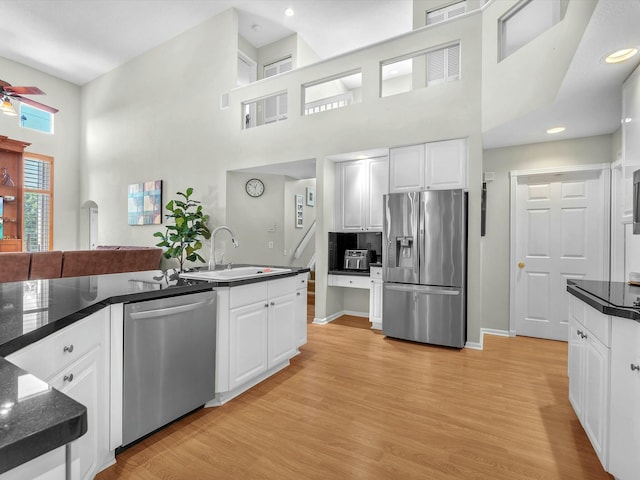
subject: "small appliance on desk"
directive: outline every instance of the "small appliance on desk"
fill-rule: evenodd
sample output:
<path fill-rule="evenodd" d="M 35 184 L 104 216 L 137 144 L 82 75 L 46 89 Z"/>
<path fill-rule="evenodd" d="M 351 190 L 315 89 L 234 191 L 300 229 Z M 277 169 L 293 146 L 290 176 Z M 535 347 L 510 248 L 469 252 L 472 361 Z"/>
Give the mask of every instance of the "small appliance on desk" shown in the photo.
<path fill-rule="evenodd" d="M 371 260 L 371 254 L 370 250 L 362 249 L 349 249 L 345 251 L 344 260 L 344 269 L 349 270 L 368 271 Z"/>

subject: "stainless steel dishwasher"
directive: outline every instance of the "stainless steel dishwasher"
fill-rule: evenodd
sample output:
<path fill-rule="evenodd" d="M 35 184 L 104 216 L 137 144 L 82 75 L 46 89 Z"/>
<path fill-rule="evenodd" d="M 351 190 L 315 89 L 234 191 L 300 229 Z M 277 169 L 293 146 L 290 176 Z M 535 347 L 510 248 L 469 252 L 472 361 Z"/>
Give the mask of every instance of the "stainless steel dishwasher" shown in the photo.
<path fill-rule="evenodd" d="M 124 308 L 124 374 L 123 397 L 123 448 L 176 419 L 203 405 L 214 396 L 215 391 L 216 291 L 206 291 L 126 304 Z"/>

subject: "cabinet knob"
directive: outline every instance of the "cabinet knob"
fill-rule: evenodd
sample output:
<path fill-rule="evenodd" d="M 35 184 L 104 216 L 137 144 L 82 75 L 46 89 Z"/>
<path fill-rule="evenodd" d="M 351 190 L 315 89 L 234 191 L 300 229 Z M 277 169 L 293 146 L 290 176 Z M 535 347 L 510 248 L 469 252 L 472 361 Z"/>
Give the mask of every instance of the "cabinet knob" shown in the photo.
<path fill-rule="evenodd" d="M 297 292 L 297 296 L 300 296 L 302 294 L 299 292 Z"/>
<path fill-rule="evenodd" d="M 271 307 L 272 306 L 275 306 L 275 302 L 271 301 L 273 302 L 270 302 Z"/>
<path fill-rule="evenodd" d="M 268 308 L 269 304 L 267 303 L 265 303 L 264 306 L 266 308 Z"/>
<path fill-rule="evenodd" d="M 583 332 L 581 330 L 577 330 L 577 335 L 582 338 L 583 338 Z"/>
<path fill-rule="evenodd" d="M 640 365 L 630 364 L 631 371 L 640 371 Z"/>
<path fill-rule="evenodd" d="M 74 348 L 73 344 L 71 344 L 67 346 L 64 346 L 63 351 L 64 352 L 72 353 L 74 349 Z"/>
<path fill-rule="evenodd" d="M 63 379 L 64 382 L 72 382 L 74 378 L 74 376 L 71 372 L 71 374 L 67 375 L 64 376 Z"/>

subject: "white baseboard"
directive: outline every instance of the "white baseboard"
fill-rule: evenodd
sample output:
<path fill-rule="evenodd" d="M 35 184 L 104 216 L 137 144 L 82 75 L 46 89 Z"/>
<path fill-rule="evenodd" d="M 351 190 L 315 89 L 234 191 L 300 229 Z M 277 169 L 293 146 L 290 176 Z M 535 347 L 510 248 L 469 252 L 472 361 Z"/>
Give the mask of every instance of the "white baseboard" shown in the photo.
<path fill-rule="evenodd" d="M 465 348 L 467 348 L 479 350 L 483 350 L 483 343 L 484 335 L 493 335 L 507 337 L 514 337 L 516 333 L 511 331 L 486 328 L 480 328 L 480 342 L 465 342 Z"/>
<path fill-rule="evenodd" d="M 369 316 L 368 312 L 361 312 L 346 310 L 338 312 L 327 317 L 321 318 L 315 317 L 312 323 L 314 324 L 323 325 L 327 324 L 340 317 L 344 315 L 363 317 L 368 318 Z"/>

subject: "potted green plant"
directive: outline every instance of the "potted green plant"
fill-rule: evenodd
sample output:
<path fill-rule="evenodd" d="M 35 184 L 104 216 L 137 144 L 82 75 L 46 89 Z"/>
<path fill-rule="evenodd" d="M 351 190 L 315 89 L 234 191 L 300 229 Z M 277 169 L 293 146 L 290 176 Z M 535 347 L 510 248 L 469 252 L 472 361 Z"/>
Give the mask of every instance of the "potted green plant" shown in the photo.
<path fill-rule="evenodd" d="M 184 271 L 184 261 L 194 261 L 206 262 L 198 252 L 202 247 L 201 238 L 210 239 L 211 233 L 207 225 L 209 216 L 204 214 L 201 202 L 192 199 L 193 188 L 188 187 L 186 193 L 176 192 L 180 198 L 171 200 L 167 203 L 166 208 L 170 213 L 165 215 L 168 221 L 173 218 L 173 224 L 168 224 L 165 232 L 157 232 L 152 235 L 161 239 L 157 246 L 165 248 L 164 257 L 168 259 L 174 258 L 178 259 L 180 272 Z"/>

